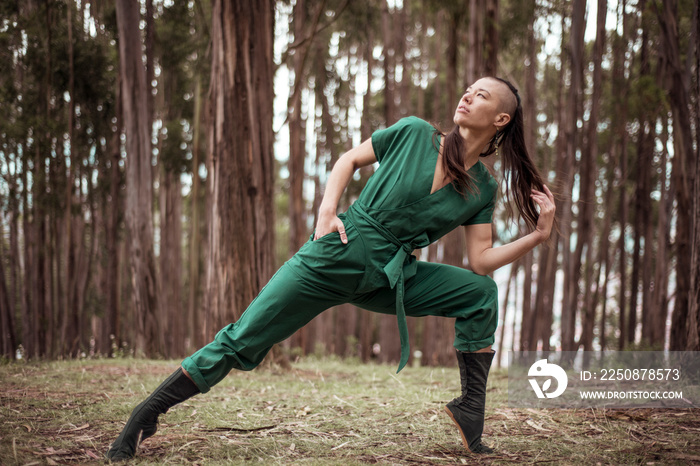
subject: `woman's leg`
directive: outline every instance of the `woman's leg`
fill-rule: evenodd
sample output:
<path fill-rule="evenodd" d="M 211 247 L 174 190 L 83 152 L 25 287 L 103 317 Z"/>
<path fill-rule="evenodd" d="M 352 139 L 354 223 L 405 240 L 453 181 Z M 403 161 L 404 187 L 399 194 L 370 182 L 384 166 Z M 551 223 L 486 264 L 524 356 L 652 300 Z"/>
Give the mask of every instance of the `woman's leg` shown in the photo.
<path fill-rule="evenodd" d="M 407 316 L 419 317 L 428 315 L 455 318 L 455 335 L 454 346 L 458 351 L 471 352 L 483 350 L 493 344 L 498 318 L 498 290 L 493 278 L 476 274 L 466 269 L 447 265 L 418 261 L 416 274 L 405 282 L 404 305 Z M 354 299 L 353 304 L 379 313 L 395 314 L 395 291 L 383 288 Z"/>
<path fill-rule="evenodd" d="M 260 364 L 273 345 L 286 339 L 324 310 L 344 301 L 344 296 L 336 290 L 318 287 L 311 279 L 301 278 L 293 268 L 288 265 L 284 265 L 251 303 L 248 308 L 236 322 L 228 325 L 218 332 L 213 341 L 196 352 L 182 362 L 182 366 L 201 392 L 205 393 L 226 376 L 232 369 L 245 370 L 252 370 Z"/>
<path fill-rule="evenodd" d="M 489 371 L 495 353 L 491 351 L 485 352 L 463 352 L 457 351 L 457 358 L 460 372 L 461 390 L 461 395 L 450 402 L 445 407 L 445 411 L 456 425 L 460 433 L 464 447 L 475 453 L 490 453 L 494 451 L 481 442 L 485 416 L 486 386 Z"/>
<path fill-rule="evenodd" d="M 338 303 L 333 299 L 329 299 L 328 295 L 298 276 L 290 267 L 285 265 L 272 278 L 236 323 L 228 325 L 217 334 L 214 341 L 184 360 L 181 367 L 164 382 L 143 402 L 134 409 L 126 425 L 107 453 L 107 458 L 114 460 L 128 459 L 133 457 L 140 442 L 154 434 L 157 428 L 158 416 L 165 413 L 168 409 L 198 393 L 204 393 L 226 376 L 231 369 L 251 370 L 257 366 L 274 344 L 285 339 L 325 309 Z"/>
<path fill-rule="evenodd" d="M 169 408 L 199 393 L 197 386 L 179 368 L 164 381 L 151 395 L 133 410 L 127 423 L 118 437 L 111 445 L 105 457 L 114 461 L 129 459 L 133 457 L 140 442 L 155 434 L 159 415 L 167 412 Z"/>
<path fill-rule="evenodd" d="M 486 453 L 493 451 L 481 443 L 485 410 L 486 381 L 493 356 L 492 346 L 497 325 L 498 305 L 498 296 L 496 284 L 490 277 L 478 275 L 468 270 L 448 265 L 418 262 L 416 275 L 406 281 L 404 304 L 407 316 L 424 316 L 431 315 L 455 318 L 455 345 L 459 365 L 462 393 L 444 408 L 458 428 L 465 448 L 476 453 Z M 395 314 L 395 295 L 393 291 L 379 290 L 354 301 L 357 305 L 374 311 Z"/>
<path fill-rule="evenodd" d="M 354 241 L 356 236 L 354 227 L 347 227 L 346 232 L 351 243 L 343 245 L 339 238 L 331 237 L 308 243 L 286 264 L 282 266 L 254 300 L 236 323 L 228 325 L 217 334 L 214 341 L 184 360 L 181 367 L 134 410 L 124 429 L 106 455 L 111 459 L 127 459 L 133 457 L 140 442 L 155 433 L 159 414 L 165 413 L 170 407 L 200 392 L 204 393 L 226 376 L 231 369 L 251 370 L 257 366 L 274 344 L 287 338 L 325 309 L 347 300 L 348 290 L 352 291 L 362 277 L 364 250 L 361 242 Z"/>
<path fill-rule="evenodd" d="M 182 366 L 203 394 L 226 376 L 231 369 L 250 370 L 258 366 L 273 345 L 286 339 L 324 310 L 347 301 L 363 277 L 365 265 L 365 247 L 354 225 L 350 221 L 345 221 L 348 243 L 344 245 L 336 232 L 314 241 L 309 240 L 289 261 L 282 266 L 240 317 L 238 321 L 223 328 L 211 343 L 184 360 Z"/>

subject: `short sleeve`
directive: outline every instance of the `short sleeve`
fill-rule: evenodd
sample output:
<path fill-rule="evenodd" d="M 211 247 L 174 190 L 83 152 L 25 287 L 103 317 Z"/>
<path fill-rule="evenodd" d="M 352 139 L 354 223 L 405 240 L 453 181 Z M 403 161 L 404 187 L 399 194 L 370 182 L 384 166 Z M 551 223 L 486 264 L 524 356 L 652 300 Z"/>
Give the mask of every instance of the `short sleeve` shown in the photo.
<path fill-rule="evenodd" d="M 492 222 L 493 211 L 495 207 L 496 193 L 494 192 L 489 202 L 480 210 L 473 216 L 466 221 L 463 226 L 469 225 L 482 224 L 487 224 Z"/>
<path fill-rule="evenodd" d="M 416 117 L 407 117 L 402 119 L 388 128 L 375 131 L 371 136 L 372 146 L 378 162 L 382 163 L 386 155 L 392 153 L 392 149 L 410 144 L 410 138 L 419 138 L 422 132 L 412 130 L 417 129 L 423 129 L 428 128 L 431 132 L 435 129 L 428 123 Z"/>

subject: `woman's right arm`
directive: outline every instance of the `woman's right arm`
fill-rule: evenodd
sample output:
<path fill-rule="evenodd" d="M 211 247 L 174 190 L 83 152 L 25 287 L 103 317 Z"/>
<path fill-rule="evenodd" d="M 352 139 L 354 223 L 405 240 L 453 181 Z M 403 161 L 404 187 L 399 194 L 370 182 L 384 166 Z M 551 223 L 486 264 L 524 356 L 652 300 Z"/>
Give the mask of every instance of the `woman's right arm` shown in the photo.
<path fill-rule="evenodd" d="M 319 210 L 314 240 L 336 231 L 340 234 L 341 240 L 346 245 L 347 239 L 343 223 L 337 216 L 337 207 L 340 199 L 355 171 L 360 168 L 375 163 L 377 159 L 372 146 L 371 139 L 367 139 L 363 143 L 347 152 L 340 157 L 334 166 L 328 179 L 322 201 Z"/>

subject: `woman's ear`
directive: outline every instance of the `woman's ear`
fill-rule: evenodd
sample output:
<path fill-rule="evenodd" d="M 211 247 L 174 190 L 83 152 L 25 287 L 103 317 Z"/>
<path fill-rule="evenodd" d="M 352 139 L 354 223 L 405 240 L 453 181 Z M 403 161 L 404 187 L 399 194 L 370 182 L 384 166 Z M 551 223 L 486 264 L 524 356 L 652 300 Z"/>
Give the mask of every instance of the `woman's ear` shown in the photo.
<path fill-rule="evenodd" d="M 500 131 L 504 129 L 510 121 L 511 119 L 510 115 L 507 113 L 499 113 L 496 117 L 495 122 L 494 120 L 494 125 L 498 131 Z"/>

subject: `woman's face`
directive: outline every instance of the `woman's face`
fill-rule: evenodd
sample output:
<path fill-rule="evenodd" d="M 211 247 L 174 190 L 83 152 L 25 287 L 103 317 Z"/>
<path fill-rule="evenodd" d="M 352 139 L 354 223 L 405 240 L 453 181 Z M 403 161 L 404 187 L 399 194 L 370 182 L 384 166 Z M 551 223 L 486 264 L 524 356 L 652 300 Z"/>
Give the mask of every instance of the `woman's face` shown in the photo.
<path fill-rule="evenodd" d="M 502 82 L 488 78 L 482 78 L 467 88 L 460 101 L 453 118 L 454 123 L 462 128 L 481 131 L 494 132 L 504 127 L 510 120 L 508 109 L 513 104 L 512 99 L 517 104 L 515 97 L 507 86 Z"/>

